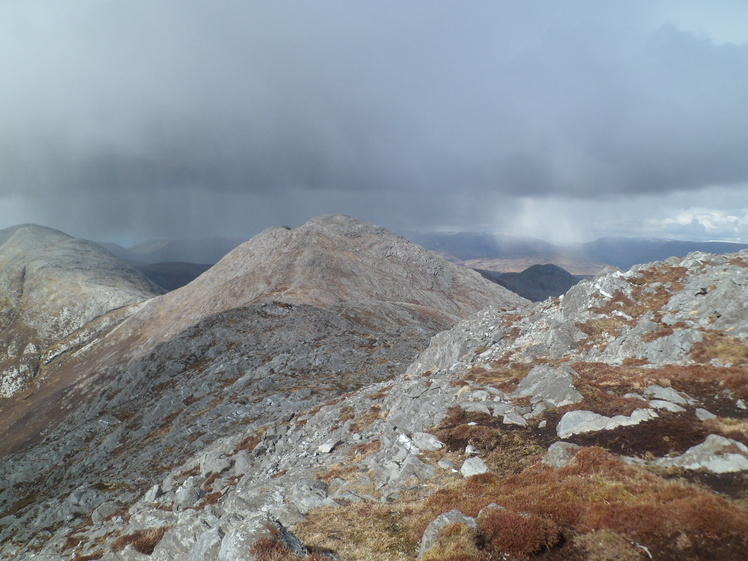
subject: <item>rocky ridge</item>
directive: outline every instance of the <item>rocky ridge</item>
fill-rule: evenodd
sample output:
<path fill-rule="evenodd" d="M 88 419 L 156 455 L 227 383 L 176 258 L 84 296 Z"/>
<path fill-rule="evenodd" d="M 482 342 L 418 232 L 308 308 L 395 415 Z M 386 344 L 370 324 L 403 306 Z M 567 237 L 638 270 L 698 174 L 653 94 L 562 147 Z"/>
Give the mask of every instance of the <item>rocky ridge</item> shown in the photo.
<path fill-rule="evenodd" d="M 83 485 L 45 509 L 72 517 L 61 525 L 22 517 L 23 507 L 3 519 L 3 556 L 10 558 L 39 549 L 39 559 L 266 559 L 269 549 L 288 559 L 309 556 L 349 559 L 446 559 L 510 559 L 526 557 L 557 559 L 737 559 L 747 550 L 746 469 L 748 465 L 748 315 L 745 292 L 748 281 L 748 252 L 725 256 L 699 254 L 635 267 L 626 273 L 611 269 L 572 288 L 564 297 L 517 311 L 489 309 L 437 335 L 403 374 L 309 408 L 288 409 L 268 423 L 259 419 L 238 433 L 206 443 L 146 490 L 105 497 L 108 481 Z M 12 539 L 21 524 L 37 524 L 36 543 Z"/>
<path fill-rule="evenodd" d="M 95 342 L 70 353 L 53 356 L 44 376 L 47 381 L 21 405 L 19 423 L 9 429 L 3 443 L 8 453 L 0 464 L 0 538 L 4 558 L 22 558 L 33 554 L 68 557 L 74 553 L 55 537 L 91 518 L 102 522 L 144 493 L 156 477 L 162 477 L 192 454 L 202 454 L 211 443 L 240 439 L 245 450 L 271 450 L 274 439 L 261 446 L 245 433 L 273 435 L 267 424 L 282 424 L 344 393 L 401 374 L 432 336 L 479 309 L 486 302 L 506 308 L 525 304 L 524 300 L 481 278 L 477 273 L 448 264 L 390 232 L 338 215 L 322 217 L 294 231 L 272 230 L 239 248 L 191 285 L 146 303 Z M 338 283 L 328 282 L 330 267 L 345 266 L 348 277 Z M 191 497 L 205 490 L 184 491 Z M 321 263 L 322 273 L 308 262 Z"/>

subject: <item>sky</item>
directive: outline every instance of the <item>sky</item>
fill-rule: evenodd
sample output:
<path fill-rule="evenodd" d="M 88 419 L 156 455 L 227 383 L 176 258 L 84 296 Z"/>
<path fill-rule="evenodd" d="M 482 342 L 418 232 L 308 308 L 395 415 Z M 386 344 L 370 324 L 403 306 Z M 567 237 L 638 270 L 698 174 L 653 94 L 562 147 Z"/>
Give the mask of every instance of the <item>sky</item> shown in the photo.
<path fill-rule="evenodd" d="M 297 226 L 319 213 L 340 212 L 399 231 L 503 231 L 565 244 L 609 236 L 748 241 L 748 1 L 630 0 L 625 2 L 526 0 L 458 1 L 362 1 L 30 0 L 0 2 L 0 228 L 33 221 L 75 236 L 127 244 L 152 239 L 222 235 L 246 238 L 274 225 Z"/>

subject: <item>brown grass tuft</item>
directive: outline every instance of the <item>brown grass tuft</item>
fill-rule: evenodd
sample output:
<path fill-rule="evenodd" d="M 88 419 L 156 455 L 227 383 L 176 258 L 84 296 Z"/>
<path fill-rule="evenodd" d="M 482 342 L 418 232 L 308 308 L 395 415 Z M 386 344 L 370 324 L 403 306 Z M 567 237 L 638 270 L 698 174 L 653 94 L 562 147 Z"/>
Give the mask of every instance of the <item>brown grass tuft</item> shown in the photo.
<path fill-rule="evenodd" d="M 260 436 L 256 434 L 254 434 L 245 438 L 235 446 L 234 454 L 242 450 L 245 450 L 249 452 L 253 451 L 262 440 Z"/>
<path fill-rule="evenodd" d="M 373 422 L 378 419 L 382 419 L 386 415 L 386 411 L 382 411 L 381 405 L 373 405 L 370 409 L 350 425 L 349 429 L 351 433 L 359 433 L 366 429 Z"/>
<path fill-rule="evenodd" d="M 709 331 L 704 334 L 703 340 L 695 344 L 690 354 L 691 358 L 696 362 L 703 364 L 709 363 L 712 359 L 716 359 L 725 364 L 729 363 L 733 366 L 748 366 L 748 344 L 735 337 L 727 335 L 721 332 L 715 332 Z"/>
<path fill-rule="evenodd" d="M 384 398 L 387 394 L 393 387 L 393 385 L 390 385 L 383 388 L 377 392 L 364 396 L 368 399 L 375 400 L 380 400 Z"/>
<path fill-rule="evenodd" d="M 478 522 L 478 527 L 485 545 L 488 549 L 506 553 L 516 556 L 525 556 L 546 549 L 550 549 L 560 541 L 560 530 L 557 524 L 551 520 L 534 515 L 495 509 L 490 509 L 487 513 L 480 516 Z"/>
<path fill-rule="evenodd" d="M 147 555 L 152 554 L 155 547 L 160 542 L 167 530 L 173 526 L 161 526 L 163 527 L 142 529 L 120 537 L 113 542 L 111 548 L 114 553 L 118 552 L 124 549 L 127 545 L 131 545 L 137 552 Z"/>
<path fill-rule="evenodd" d="M 422 561 L 482 561 L 486 560 L 484 553 L 480 551 L 477 545 L 476 532 L 464 524 L 456 523 L 442 528 L 438 535 L 436 544 L 426 552 L 422 558 Z"/>
<path fill-rule="evenodd" d="M 351 448 L 348 454 L 348 457 L 357 461 L 362 461 L 372 454 L 375 453 L 381 449 L 381 443 L 378 439 L 365 443 L 359 444 Z"/>
<path fill-rule="evenodd" d="M 257 540 L 250 548 L 250 552 L 257 561 L 300 561 L 302 558 L 295 554 L 286 547 L 275 537 L 264 537 Z M 327 561 L 328 558 L 317 552 L 312 552 L 303 558 L 309 561 Z"/>
<path fill-rule="evenodd" d="M 103 550 L 97 550 L 90 554 L 77 556 L 71 559 L 71 561 L 93 561 L 100 560 L 104 555 Z"/>

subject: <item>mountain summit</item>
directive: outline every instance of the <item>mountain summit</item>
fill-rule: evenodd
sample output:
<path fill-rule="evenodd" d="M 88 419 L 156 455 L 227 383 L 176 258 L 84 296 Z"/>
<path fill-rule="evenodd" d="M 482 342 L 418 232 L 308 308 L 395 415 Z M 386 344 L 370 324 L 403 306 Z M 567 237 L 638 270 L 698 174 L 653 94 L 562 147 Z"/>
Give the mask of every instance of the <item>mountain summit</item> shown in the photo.
<path fill-rule="evenodd" d="M 513 308 L 527 301 L 506 289 L 486 280 L 474 271 L 446 262 L 429 251 L 386 229 L 340 214 L 320 215 L 297 228 L 274 227 L 264 231 L 232 251 L 214 266 L 188 285 L 152 301 L 132 319 L 133 323 L 147 322 L 150 341 L 165 340 L 209 315 L 233 308 L 271 301 L 327 307 L 348 302 L 372 300 L 426 308 L 452 322 L 463 318 L 486 306 Z"/>

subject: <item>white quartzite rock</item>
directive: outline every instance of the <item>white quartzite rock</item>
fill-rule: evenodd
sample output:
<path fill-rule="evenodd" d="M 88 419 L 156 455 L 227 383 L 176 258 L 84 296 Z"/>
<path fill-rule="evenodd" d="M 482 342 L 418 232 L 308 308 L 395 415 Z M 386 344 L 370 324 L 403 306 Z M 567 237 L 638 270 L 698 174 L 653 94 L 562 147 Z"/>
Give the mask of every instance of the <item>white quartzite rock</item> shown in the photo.
<path fill-rule="evenodd" d="M 318 449 L 319 453 L 324 454 L 329 454 L 342 442 L 338 439 L 334 438 L 328 440 L 319 446 Z"/>
<path fill-rule="evenodd" d="M 466 478 L 471 476 L 476 475 L 490 471 L 489 469 L 481 459 L 477 457 L 472 457 L 465 461 L 462 466 L 460 470 L 461 474 Z"/>
<path fill-rule="evenodd" d="M 566 412 L 559 422 L 556 429 L 557 435 L 561 438 L 566 438 L 572 435 L 603 430 L 611 430 L 621 426 L 630 426 L 639 424 L 641 422 L 653 419 L 658 417 L 657 413 L 650 409 L 637 409 L 629 416 L 618 415 L 611 418 L 590 411 L 580 410 Z"/>
<path fill-rule="evenodd" d="M 686 411 L 686 409 L 677 404 L 670 401 L 653 399 L 648 402 L 650 407 L 657 409 L 664 409 L 671 412 L 682 412 Z"/>
<path fill-rule="evenodd" d="M 690 397 L 685 394 L 678 392 L 672 388 L 666 388 L 656 385 L 651 385 L 644 390 L 644 395 L 650 397 L 651 399 L 668 401 L 680 405 L 687 405 L 688 403 L 693 401 Z"/>
<path fill-rule="evenodd" d="M 664 458 L 654 461 L 654 465 L 665 467 L 679 467 L 690 470 L 705 469 L 714 473 L 728 473 L 748 470 L 748 447 L 735 440 L 712 434 L 707 437 L 704 442 L 689 449 L 680 456 L 672 458 Z"/>
<path fill-rule="evenodd" d="M 444 445 L 438 438 L 431 434 L 423 432 L 417 432 L 413 434 L 413 442 L 420 450 L 433 451 L 441 449 Z"/>

